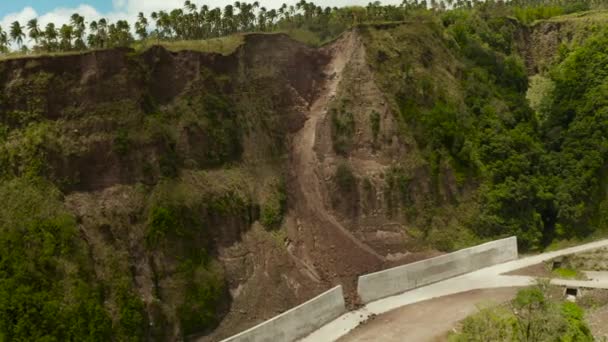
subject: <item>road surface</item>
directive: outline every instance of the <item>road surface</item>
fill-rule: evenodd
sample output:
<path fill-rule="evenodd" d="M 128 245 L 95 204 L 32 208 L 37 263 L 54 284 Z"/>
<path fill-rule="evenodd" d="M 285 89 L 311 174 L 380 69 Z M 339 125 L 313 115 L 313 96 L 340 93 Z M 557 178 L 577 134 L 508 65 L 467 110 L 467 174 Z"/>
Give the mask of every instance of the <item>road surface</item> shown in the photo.
<path fill-rule="evenodd" d="M 347 313 L 334 320 L 300 341 L 307 342 L 323 342 L 335 341 L 348 333 L 370 317 L 380 315 L 404 306 L 435 298 L 476 290 L 509 287 L 519 287 L 528 286 L 534 283 L 534 277 L 511 275 L 507 276 L 502 274 L 533 265 L 564 255 L 582 252 L 608 246 L 608 239 L 556 251 L 544 253 L 481 269 L 476 271 L 419 288 L 369 303 L 361 308 Z M 557 285 L 565 285 L 600 288 L 608 288 L 608 283 L 601 281 L 580 281 L 555 279 L 551 282 Z"/>
<path fill-rule="evenodd" d="M 452 328 L 461 320 L 478 311 L 478 304 L 489 304 L 496 305 L 507 301 L 513 298 L 517 292 L 517 288 L 500 288 L 498 289 L 490 289 L 476 290 L 440 297 L 402 307 L 374 318 L 353 330 L 339 340 L 340 342 L 361 341 L 414 341 L 418 342 L 425 341 L 436 341 L 443 340 Z"/>

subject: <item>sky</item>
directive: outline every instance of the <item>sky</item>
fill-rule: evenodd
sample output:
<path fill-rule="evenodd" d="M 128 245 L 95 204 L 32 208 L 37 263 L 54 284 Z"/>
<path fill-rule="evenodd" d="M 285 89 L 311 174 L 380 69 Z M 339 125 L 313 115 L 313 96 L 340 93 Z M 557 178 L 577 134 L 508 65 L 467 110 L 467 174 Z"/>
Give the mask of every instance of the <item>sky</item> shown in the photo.
<path fill-rule="evenodd" d="M 69 17 L 76 12 L 84 16 L 87 22 L 104 17 L 114 21 L 120 19 L 126 19 L 132 24 L 140 11 L 144 13 L 149 17 L 150 12 L 161 10 L 169 10 L 183 6 L 184 0 L 0 0 L 0 26 L 7 32 L 12 22 L 18 21 L 24 26 L 31 18 L 38 18 L 41 26 L 45 26 L 48 22 L 53 22 L 58 26 L 69 22 Z M 366 5 L 370 0 L 315 0 L 316 4 L 323 6 Z M 235 1 L 233 0 L 192 0 L 196 5 L 206 4 L 211 7 L 224 6 Z M 293 4 L 297 0 L 258 0 L 260 5 L 269 8 L 278 8 L 282 3 Z M 401 0 L 386 0 L 382 3 L 397 3 Z"/>

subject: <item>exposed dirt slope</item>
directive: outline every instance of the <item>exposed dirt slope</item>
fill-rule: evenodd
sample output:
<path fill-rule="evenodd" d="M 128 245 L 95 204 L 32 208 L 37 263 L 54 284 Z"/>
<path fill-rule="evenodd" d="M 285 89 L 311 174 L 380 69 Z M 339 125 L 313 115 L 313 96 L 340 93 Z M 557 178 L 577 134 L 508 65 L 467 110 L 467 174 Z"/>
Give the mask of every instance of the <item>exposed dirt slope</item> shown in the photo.
<path fill-rule="evenodd" d="M 316 98 L 309 107 L 307 118 L 303 128 L 293 137 L 290 156 L 291 162 L 290 172 L 293 178 L 294 190 L 297 200 L 292 215 L 296 218 L 295 251 L 307 264 L 312 264 L 321 279 L 333 284 L 346 284 L 347 292 L 354 289 L 354 279 L 357 275 L 377 269 L 382 265 L 384 257 L 358 239 L 336 219 L 330 211 L 330 206 L 322 188 L 323 184 L 320 157 L 325 159 L 332 149 L 331 143 L 318 134 L 326 121 L 330 104 L 335 98 L 338 86 L 342 80 L 343 71 L 357 49 L 363 48 L 354 32 L 349 32 L 340 38 L 337 42 L 326 48 L 324 52 L 333 56 L 323 72 L 326 76 L 325 82 L 321 85 Z"/>

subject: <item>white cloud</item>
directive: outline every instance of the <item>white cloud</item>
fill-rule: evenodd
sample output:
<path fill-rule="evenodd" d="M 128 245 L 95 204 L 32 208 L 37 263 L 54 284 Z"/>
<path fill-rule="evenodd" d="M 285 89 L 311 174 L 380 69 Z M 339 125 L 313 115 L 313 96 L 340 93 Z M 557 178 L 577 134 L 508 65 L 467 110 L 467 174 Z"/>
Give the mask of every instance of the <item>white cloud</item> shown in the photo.
<path fill-rule="evenodd" d="M 10 13 L 3 17 L 0 21 L 0 26 L 6 31 L 10 30 L 10 26 L 14 21 L 18 21 L 23 24 L 32 18 L 38 16 L 37 12 L 31 7 L 26 7 L 19 12 L 14 13 Z"/>

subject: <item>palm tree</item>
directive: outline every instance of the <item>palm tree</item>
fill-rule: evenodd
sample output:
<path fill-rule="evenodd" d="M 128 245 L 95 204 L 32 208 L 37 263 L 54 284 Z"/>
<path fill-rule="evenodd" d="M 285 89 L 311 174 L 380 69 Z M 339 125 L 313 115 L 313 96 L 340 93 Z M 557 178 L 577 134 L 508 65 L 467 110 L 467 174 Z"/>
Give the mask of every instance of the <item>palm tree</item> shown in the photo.
<path fill-rule="evenodd" d="M 43 42 L 44 48 L 48 51 L 52 51 L 56 49 L 57 45 L 57 38 L 58 36 L 56 28 L 54 23 L 48 23 L 43 33 L 44 40 Z"/>
<path fill-rule="evenodd" d="M 236 32 L 236 28 L 234 16 L 234 8 L 233 6 L 229 4 L 224 7 L 223 20 L 223 30 L 222 34 L 230 34 Z"/>
<path fill-rule="evenodd" d="M 72 26 L 71 25 L 63 24 L 59 31 L 60 41 L 60 49 L 63 51 L 68 51 L 72 49 L 72 41 L 74 34 L 74 30 Z"/>
<path fill-rule="evenodd" d="M 259 12 L 258 13 L 258 18 L 257 22 L 259 30 L 262 31 L 266 31 L 267 29 L 267 20 L 268 16 L 267 15 L 268 13 L 266 8 L 265 7 L 261 7 Z"/>
<path fill-rule="evenodd" d="M 92 21 L 89 25 L 89 30 L 90 32 L 87 38 L 87 42 L 90 47 L 94 47 L 95 48 L 99 47 L 98 34 L 98 25 L 97 21 Z"/>
<path fill-rule="evenodd" d="M 222 11 L 220 8 L 216 7 L 208 12 L 207 17 L 207 22 L 209 23 L 210 27 L 210 36 L 215 37 L 219 36 L 223 33 L 222 30 L 223 30 Z"/>
<path fill-rule="evenodd" d="M 39 25 L 38 21 L 39 20 L 35 18 L 30 20 L 27 24 L 28 34 L 30 39 L 34 40 L 34 41 L 37 46 L 42 35 L 42 32 Z"/>
<path fill-rule="evenodd" d="M 267 12 L 267 19 L 268 23 L 267 24 L 269 28 L 269 30 L 273 30 L 275 25 L 275 20 L 277 19 L 278 15 L 276 10 L 275 9 L 271 9 L 271 10 Z"/>
<path fill-rule="evenodd" d="M 10 35 L 11 39 L 14 43 L 18 44 L 20 49 L 23 44 L 23 40 L 26 36 L 24 32 L 23 33 L 23 28 L 18 21 L 14 21 L 11 25 Z"/>
<path fill-rule="evenodd" d="M 135 27 L 135 31 L 142 41 L 146 39 L 148 36 L 147 28 L 148 26 L 148 21 L 147 19 L 142 12 L 139 12 L 137 22 L 136 20 Z"/>
<path fill-rule="evenodd" d="M 123 20 L 119 20 L 114 24 L 108 25 L 108 37 L 109 45 L 118 47 L 127 46 L 133 42 L 133 38 L 130 32 L 130 26 L 127 21 Z"/>
<path fill-rule="evenodd" d="M 78 50 L 82 50 L 86 49 L 86 45 L 83 38 L 86 30 L 85 19 L 77 13 L 73 13 L 71 17 L 71 24 L 73 28 L 73 37 L 75 38 L 74 47 Z"/>
<path fill-rule="evenodd" d="M 96 38 L 98 45 L 99 48 L 103 48 L 106 47 L 108 39 L 108 24 L 106 18 L 102 18 L 98 21 L 97 26 L 97 34 Z"/>
<path fill-rule="evenodd" d="M 8 52 L 8 42 L 9 44 L 7 33 L 3 30 L 1 26 L 0 27 L 0 53 L 4 53 Z"/>
<path fill-rule="evenodd" d="M 187 33 L 187 28 L 186 30 L 187 24 L 183 17 L 183 11 L 180 7 L 180 9 L 175 9 L 171 11 L 168 18 L 169 20 L 169 25 L 172 29 L 173 33 L 173 38 L 182 39 L 186 39 Z"/>
<path fill-rule="evenodd" d="M 195 4 L 188 0 L 186 0 L 184 4 L 184 7 L 188 12 L 193 13 L 197 11 L 197 9 L 196 4 Z"/>

